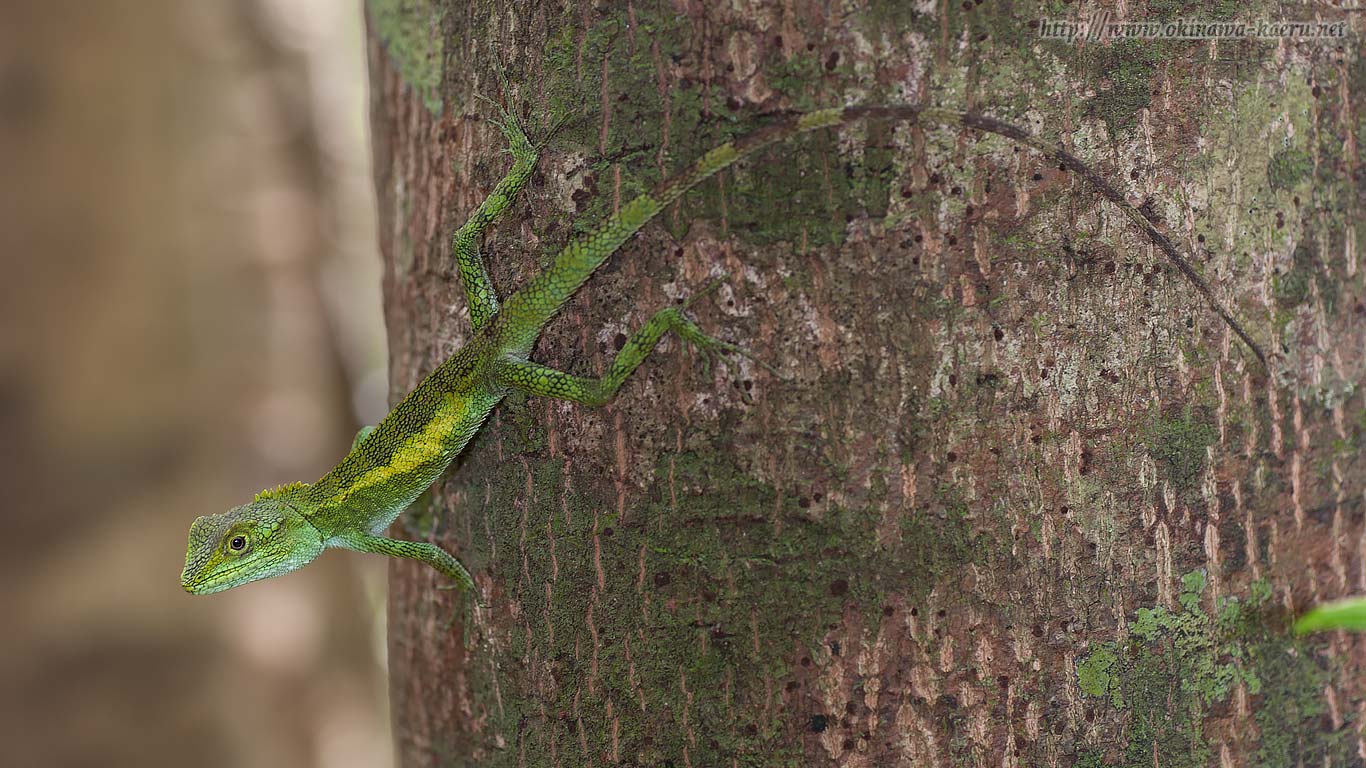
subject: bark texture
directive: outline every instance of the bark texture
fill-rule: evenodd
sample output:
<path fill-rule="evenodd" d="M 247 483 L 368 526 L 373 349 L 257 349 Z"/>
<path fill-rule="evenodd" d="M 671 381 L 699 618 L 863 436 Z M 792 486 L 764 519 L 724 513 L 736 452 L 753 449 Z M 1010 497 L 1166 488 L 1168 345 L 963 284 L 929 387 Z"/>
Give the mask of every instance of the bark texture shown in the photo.
<path fill-rule="evenodd" d="M 1169 234 L 1273 357 L 1265 372 L 1146 239 L 1072 174 L 1002 139 L 928 127 L 873 124 L 802 138 L 712 180 L 622 249 L 547 330 L 534 359 L 579 373 L 599 372 L 626 335 L 654 311 L 727 274 L 722 290 L 695 308 L 700 325 L 751 349 L 792 376 L 783 382 L 752 366 L 705 371 L 672 341 L 601 411 L 515 396 L 502 406 L 453 472 L 398 526 L 460 552 L 490 603 L 463 635 L 454 597 L 418 565 L 391 565 L 390 656 L 395 724 L 404 765 L 1351 765 L 1363 756 L 1362 643 L 1352 636 L 1291 639 L 1286 619 L 1313 601 L 1364 590 L 1362 403 L 1360 100 L 1366 71 L 1352 45 L 1172 41 L 1080 46 L 1040 41 L 1032 21 L 1077 10 L 1024 3 L 749 2 L 487 3 L 376 0 L 370 4 L 375 142 L 395 400 L 469 335 L 447 239 L 507 167 L 502 143 L 475 94 L 498 94 L 497 59 L 536 132 L 557 109 L 574 118 L 551 142 L 525 198 L 489 238 L 484 252 L 501 292 L 516 288 L 576 232 L 727 137 L 763 125 L 766 113 L 868 100 L 977 109 L 1063 143 L 1163 219 Z M 1234 11 L 1153 3 L 1122 8 L 1121 20 Z M 1251 9 L 1270 18 L 1295 15 L 1273 4 Z"/>

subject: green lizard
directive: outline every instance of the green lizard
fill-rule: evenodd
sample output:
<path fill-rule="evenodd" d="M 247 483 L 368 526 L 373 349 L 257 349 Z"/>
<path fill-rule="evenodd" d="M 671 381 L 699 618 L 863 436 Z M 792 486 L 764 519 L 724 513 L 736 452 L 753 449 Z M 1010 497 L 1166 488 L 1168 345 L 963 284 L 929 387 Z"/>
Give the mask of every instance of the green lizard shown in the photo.
<path fill-rule="evenodd" d="M 485 421 L 493 408 L 512 390 L 595 406 L 605 404 L 670 330 L 709 355 L 744 351 L 706 334 L 677 308 L 663 308 L 630 337 L 601 378 L 580 377 L 534 363 L 527 358 L 543 327 L 603 262 L 664 208 L 700 182 L 755 151 L 797 134 L 870 118 L 956 125 L 997 134 L 1025 144 L 1079 175 L 1144 231 L 1265 365 L 1263 353 L 1215 298 L 1211 290 L 1149 219 L 1079 158 L 1010 124 L 974 113 L 908 106 L 852 106 L 792 116 L 711 150 L 686 170 L 631 201 L 593 231 L 573 239 L 546 269 L 500 304 L 477 247 L 480 236 L 509 206 L 528 181 L 539 155 L 516 120 L 505 111 L 497 122 L 511 149 L 512 167 L 455 236 L 453 247 L 474 330 L 468 343 L 436 368 L 375 427 L 360 431 L 349 453 L 316 484 L 296 483 L 261 492 L 253 501 L 222 514 L 199 517 L 192 525 L 181 584 L 191 594 L 213 593 L 295 570 L 313 560 L 328 546 L 420 560 L 469 589 L 474 581 L 455 557 L 431 543 L 397 540 L 381 535 L 397 516 L 443 473 Z"/>

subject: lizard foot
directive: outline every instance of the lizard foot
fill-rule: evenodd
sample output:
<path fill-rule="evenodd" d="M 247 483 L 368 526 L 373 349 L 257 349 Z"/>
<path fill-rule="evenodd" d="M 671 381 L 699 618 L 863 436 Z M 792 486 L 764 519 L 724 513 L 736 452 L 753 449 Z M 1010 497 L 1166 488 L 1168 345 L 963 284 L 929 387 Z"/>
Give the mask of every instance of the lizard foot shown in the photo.
<path fill-rule="evenodd" d="M 714 359 L 721 359 L 731 374 L 738 378 L 743 372 L 734 357 L 738 356 L 749 360 L 781 380 L 789 380 L 786 375 L 748 349 L 707 334 L 686 318 L 680 318 L 684 321 L 676 328 L 680 336 L 702 354 L 703 373 L 709 373 Z M 726 275 L 720 275 L 686 300 L 681 308 L 686 309 L 699 299 L 714 292 L 724 282 Z M 749 398 L 746 393 L 743 398 L 748 402 Z"/>

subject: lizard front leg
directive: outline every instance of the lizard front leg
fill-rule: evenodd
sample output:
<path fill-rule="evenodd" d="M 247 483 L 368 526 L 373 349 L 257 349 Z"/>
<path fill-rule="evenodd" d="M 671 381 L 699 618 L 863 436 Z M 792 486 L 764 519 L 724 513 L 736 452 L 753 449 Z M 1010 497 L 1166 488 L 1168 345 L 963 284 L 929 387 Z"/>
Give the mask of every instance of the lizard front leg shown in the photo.
<path fill-rule="evenodd" d="M 359 447 L 363 440 L 371 434 L 375 430 L 376 426 L 374 425 L 360 427 L 354 438 L 351 450 L 353 453 Z"/>
<path fill-rule="evenodd" d="M 444 550 L 431 543 L 400 540 L 362 533 L 350 533 L 340 538 L 337 543 L 342 547 L 356 551 L 374 553 L 420 561 L 429 565 L 444 575 L 458 582 L 460 587 L 465 590 L 473 589 L 474 581 L 468 572 L 456 558 Z"/>

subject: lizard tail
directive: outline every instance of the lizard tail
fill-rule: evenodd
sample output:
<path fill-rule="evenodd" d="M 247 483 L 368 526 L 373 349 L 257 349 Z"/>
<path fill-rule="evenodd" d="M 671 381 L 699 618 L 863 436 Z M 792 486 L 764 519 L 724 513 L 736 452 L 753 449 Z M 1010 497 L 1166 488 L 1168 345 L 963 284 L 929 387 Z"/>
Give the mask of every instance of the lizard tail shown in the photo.
<path fill-rule="evenodd" d="M 1109 182 L 1078 157 L 1010 123 L 972 112 L 906 105 L 858 105 L 793 115 L 712 149 L 689 168 L 661 182 L 654 190 L 630 201 L 598 228 L 575 239 L 559 254 L 549 268 L 508 298 L 500 315 L 502 333 L 516 335 L 503 340 L 512 346 L 529 350 L 541 328 L 605 260 L 658 213 L 702 181 L 743 158 L 795 135 L 866 119 L 882 119 L 961 126 L 996 134 L 1030 147 L 1077 174 L 1133 222 L 1200 293 L 1210 307 L 1249 348 L 1265 370 L 1267 363 L 1264 352 L 1216 297 L 1212 289 L 1155 224 L 1154 218 L 1134 206 Z"/>

